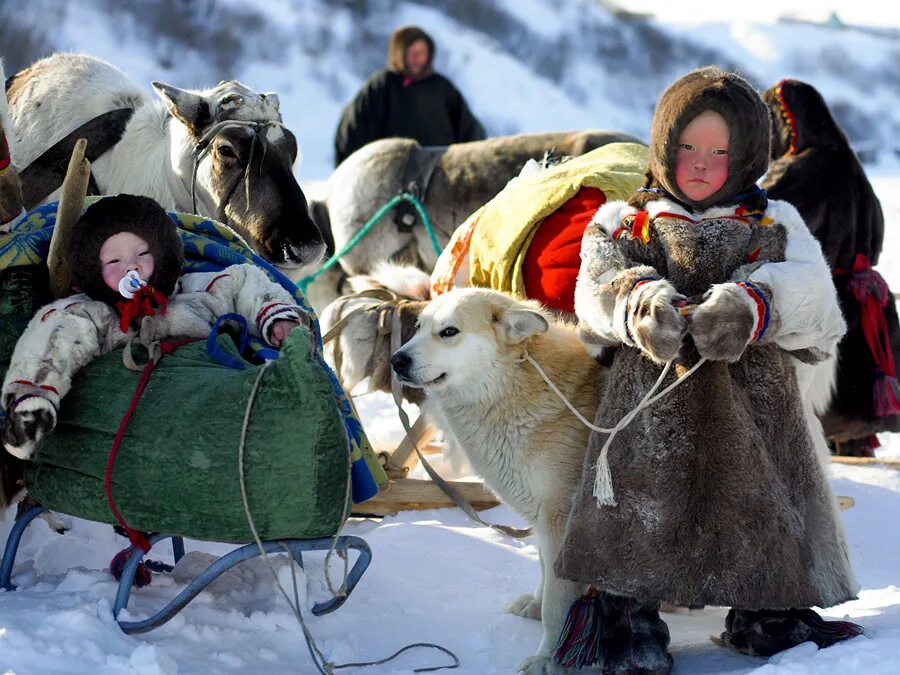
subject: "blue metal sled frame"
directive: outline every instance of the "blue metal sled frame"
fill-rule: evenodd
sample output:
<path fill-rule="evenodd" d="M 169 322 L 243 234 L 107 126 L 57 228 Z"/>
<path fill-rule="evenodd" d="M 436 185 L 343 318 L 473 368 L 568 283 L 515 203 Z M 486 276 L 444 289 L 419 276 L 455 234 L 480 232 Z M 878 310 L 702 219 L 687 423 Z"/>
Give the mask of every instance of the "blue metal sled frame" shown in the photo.
<path fill-rule="evenodd" d="M 120 579 L 113 611 L 113 615 L 123 632 L 130 634 L 147 632 L 162 625 L 172 618 L 217 577 L 239 563 L 261 555 L 258 545 L 251 542 L 221 557 L 210 565 L 172 600 L 155 614 L 141 621 L 122 621 L 117 618 L 121 610 L 127 606 L 135 574 L 144 554 L 140 549 L 130 548 L 129 557 Z M 370 563 L 372 555 L 368 544 L 358 536 L 338 536 L 336 545 L 331 537 L 308 539 L 286 539 L 262 542 L 265 553 L 283 553 L 287 549 L 299 566 L 303 567 L 302 552 L 307 551 L 327 551 L 334 545 L 336 551 L 358 550 L 359 555 L 348 574 L 346 587 L 343 593 L 313 606 L 312 613 L 317 616 L 335 611 L 346 601 Z M 12 591 L 16 588 L 11 582 L 13 565 L 23 532 L 32 521 L 47 509 L 38 505 L 19 515 L 8 537 L 0 566 L 0 588 Z M 176 564 L 184 554 L 183 539 L 178 536 L 161 534 L 150 537 L 151 545 L 171 537 Z"/>

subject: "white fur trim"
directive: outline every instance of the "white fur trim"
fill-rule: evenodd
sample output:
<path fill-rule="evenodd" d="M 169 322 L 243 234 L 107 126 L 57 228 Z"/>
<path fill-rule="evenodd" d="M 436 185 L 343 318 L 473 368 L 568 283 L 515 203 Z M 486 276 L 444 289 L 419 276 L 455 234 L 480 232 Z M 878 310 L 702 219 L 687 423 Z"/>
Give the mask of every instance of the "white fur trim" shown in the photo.
<path fill-rule="evenodd" d="M 621 224 L 622 219 L 627 216 L 636 213 L 638 210 L 623 201 L 614 201 L 603 204 L 597 211 L 593 217 L 591 223 L 597 225 L 610 238 Z"/>
<path fill-rule="evenodd" d="M 377 264 L 373 269 L 370 276 L 382 286 L 404 296 L 427 300 L 430 292 L 431 276 L 417 267 L 382 261 Z M 352 288 L 357 291 L 373 287 L 370 285 L 364 285 L 358 289 L 354 283 L 355 277 L 350 277 L 349 282 Z"/>
<path fill-rule="evenodd" d="M 777 331 L 770 336 L 772 342 L 788 350 L 813 347 L 831 353 L 847 329 L 838 302 L 830 271 L 820 246 L 792 204 L 771 199 L 766 215 L 785 227 L 787 234 L 785 261 L 764 264 L 750 276 L 750 281 L 765 284 L 771 289 L 770 310 L 778 319 Z"/>

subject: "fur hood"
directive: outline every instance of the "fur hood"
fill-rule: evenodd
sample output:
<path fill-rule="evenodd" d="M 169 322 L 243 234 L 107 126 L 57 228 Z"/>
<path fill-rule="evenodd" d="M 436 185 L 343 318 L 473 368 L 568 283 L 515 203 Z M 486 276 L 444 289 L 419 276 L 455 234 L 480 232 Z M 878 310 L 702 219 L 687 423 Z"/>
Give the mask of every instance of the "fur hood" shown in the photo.
<path fill-rule="evenodd" d="M 171 296 L 181 273 L 184 260 L 183 246 L 176 225 L 160 205 L 148 197 L 121 194 L 116 196 L 103 198 L 89 207 L 74 225 L 67 254 L 67 260 L 74 281 L 85 294 L 91 298 L 112 305 L 123 300 L 119 293 L 107 287 L 102 277 L 102 266 L 100 262 L 100 251 L 106 239 L 120 232 L 130 232 L 146 241 L 154 260 L 154 269 L 148 283 L 167 297 Z"/>
<path fill-rule="evenodd" d="M 422 79 L 433 73 L 433 64 L 435 53 L 435 45 L 431 36 L 419 27 L 410 25 L 399 28 L 392 33 L 389 44 L 386 65 L 388 70 L 406 77 L 411 76 L 407 69 L 405 61 L 405 53 L 407 48 L 416 41 L 421 40 L 425 42 L 429 51 L 429 61 L 423 73 L 415 79 Z"/>
<path fill-rule="evenodd" d="M 662 95 L 658 103 L 651 126 L 649 160 L 644 188 L 661 188 L 693 210 L 702 210 L 724 201 L 733 196 L 754 190 L 756 181 L 765 173 L 769 159 L 770 125 L 768 110 L 754 88 L 742 77 L 711 66 L 692 71 L 671 85 Z M 709 109 L 724 117 L 730 133 L 728 178 L 722 188 L 705 200 L 695 202 L 685 197 L 678 188 L 675 179 L 676 156 L 679 136 L 686 125 L 698 115 Z M 640 193 L 631 200 L 632 205 L 641 208 L 645 202 L 659 197 L 651 193 Z M 763 204 L 746 204 L 753 210 L 759 210 Z"/>

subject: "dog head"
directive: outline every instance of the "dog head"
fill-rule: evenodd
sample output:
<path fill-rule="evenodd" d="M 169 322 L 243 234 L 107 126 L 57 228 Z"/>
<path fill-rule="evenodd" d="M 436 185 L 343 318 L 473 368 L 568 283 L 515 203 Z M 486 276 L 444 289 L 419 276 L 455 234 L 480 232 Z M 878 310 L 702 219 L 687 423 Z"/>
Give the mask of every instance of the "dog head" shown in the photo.
<path fill-rule="evenodd" d="M 536 303 L 522 303 L 498 292 L 481 289 L 459 289 L 438 297 L 427 305 L 419 316 L 415 335 L 392 355 L 391 364 L 397 378 L 404 386 L 423 388 L 429 393 L 448 393 L 458 398 L 488 399 L 504 391 L 506 366 L 522 359 L 530 338 L 549 330 L 549 320 Z"/>

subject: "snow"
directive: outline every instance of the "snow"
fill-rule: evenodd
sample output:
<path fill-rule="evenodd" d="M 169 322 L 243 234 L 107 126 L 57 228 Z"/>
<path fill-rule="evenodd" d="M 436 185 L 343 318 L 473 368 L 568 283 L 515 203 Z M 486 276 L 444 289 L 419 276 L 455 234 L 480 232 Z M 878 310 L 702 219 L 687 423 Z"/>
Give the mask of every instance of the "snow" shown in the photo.
<path fill-rule="evenodd" d="M 38 519 L 25 532 L 12 578 L 19 590 L 0 593 L 0 672 L 43 675 L 96 674 L 255 673 L 315 672 L 298 624 L 260 558 L 241 563 L 199 596 L 168 624 L 146 634 L 127 636 L 119 630 L 111 615 L 116 586 L 106 568 L 111 557 L 126 544 L 109 526 L 64 516 L 71 529 L 61 537 Z M 518 541 L 472 523 L 457 509 L 399 513 L 396 517 L 349 521 L 342 532 L 363 537 L 374 551 L 372 564 L 345 605 L 333 614 L 317 618 L 304 611 L 309 629 L 326 658 L 337 663 L 377 660 L 412 642 L 434 642 L 456 652 L 462 664 L 457 672 L 475 675 L 509 673 L 534 650 L 540 639 L 540 623 L 504 613 L 503 606 L 518 595 L 534 590 L 539 576 L 538 552 L 532 540 Z M 900 672 L 900 536 L 900 472 L 887 468 L 832 465 L 834 493 L 853 497 L 856 506 L 842 513 L 853 565 L 862 589 L 858 600 L 825 610 L 827 618 L 847 617 L 862 624 L 869 634 L 822 651 L 807 643 L 768 660 L 744 656 L 717 646 L 709 638 L 723 631 L 726 609 L 718 608 L 663 614 L 671 630 L 676 673 L 866 674 Z M 206 542 L 186 542 L 188 553 L 171 575 L 155 575 L 151 586 L 134 591 L 122 618 L 144 619 L 170 599 L 214 557 L 234 547 Z M 893 287 L 900 287 L 900 172 L 875 171 L 871 180 L 885 208 L 887 227 L 881 269 Z M 376 445 L 390 447 L 403 433 L 388 395 L 368 394 L 357 397 L 359 411 Z M 327 597 L 323 554 L 305 554 L 306 570 L 298 570 L 300 604 L 305 608 Z M 365 670 L 373 674 L 407 673 L 418 667 L 447 663 L 447 657 L 434 650 L 415 649 L 389 663 Z M 505 506 L 482 513 L 485 520 L 520 526 L 525 524 Z M 280 582 L 291 594 L 291 573 L 287 556 L 270 556 Z M 900 456 L 900 434 L 882 434 L 885 456 Z M 173 562 L 167 545 L 161 542 L 150 557 Z M 435 462 L 445 477 L 458 477 L 450 460 Z M 0 523 L 0 538 L 5 539 L 12 524 L 13 508 Z M 340 579 L 343 565 L 332 561 L 331 579 Z"/>
<path fill-rule="evenodd" d="M 105 525 L 62 516 L 71 529 L 61 537 L 38 519 L 25 532 L 14 572 L 15 592 L 0 592 L 0 672 L 21 675 L 227 673 L 315 673 L 301 630 L 260 558 L 233 569 L 162 628 L 132 637 L 120 632 L 111 615 L 116 585 L 105 568 L 126 542 Z M 350 520 L 342 533 L 364 537 L 373 550 L 373 562 L 344 608 L 318 619 L 303 611 L 310 631 L 326 658 L 339 663 L 380 659 L 411 642 L 435 642 L 457 653 L 465 674 L 509 673 L 538 646 L 541 625 L 503 612 L 507 601 L 536 587 L 540 571 L 533 540 L 518 541 L 474 524 L 456 509 L 401 513 L 381 520 Z M 208 86 L 222 77 L 238 76 L 256 89 L 278 91 L 287 124 L 297 135 L 306 158 L 296 171 L 304 185 L 329 176 L 333 129 L 342 106 L 360 86 L 362 76 L 338 54 L 358 55 L 352 23 L 342 3 L 327 12 L 310 0 L 280 0 L 260 7 L 280 29 L 273 42 L 295 33 L 298 40 L 284 44 L 279 60 L 252 60 L 236 74 L 212 75 L 209 64 L 187 49 L 175 67 L 165 57 L 168 46 L 149 43 L 134 25 L 103 22 L 98 9 L 60 12 L 53 22 L 64 43 L 110 60 L 146 86 L 154 78 L 182 86 Z M 900 472 L 887 468 L 832 465 L 834 493 L 855 498 L 856 506 L 842 513 L 854 568 L 862 587 L 858 600 L 823 611 L 830 618 L 848 617 L 862 624 L 869 634 L 823 651 L 808 643 L 767 660 L 743 656 L 714 645 L 709 638 L 723 631 L 725 608 L 667 613 L 677 673 L 858 674 L 900 672 Z M 646 136 L 656 82 L 632 91 L 633 82 L 590 65 L 590 55 L 573 54 L 578 81 L 553 81 L 538 77 L 498 45 L 422 4 L 399 2 L 385 23 L 426 22 L 440 45 L 454 44 L 438 54 L 438 69 L 452 77 L 493 134 L 568 128 L 608 127 Z M 830 101 L 856 96 L 887 115 L 897 115 L 893 89 L 870 86 L 880 69 L 893 69 L 894 43 L 869 36 L 842 36 L 840 52 L 851 56 L 873 76 L 840 80 L 819 68 L 818 57 L 835 48 L 816 29 L 742 23 L 670 29 L 725 51 L 735 62 L 752 64 L 752 73 L 767 85 L 791 74 L 812 81 Z M 172 575 L 155 575 L 152 586 L 134 591 L 122 618 L 144 618 L 177 594 L 208 560 L 234 547 L 206 542 L 186 542 L 189 553 Z M 886 213 L 885 246 L 878 268 L 894 289 L 900 289 L 900 163 L 887 156 L 868 171 Z M 355 399 L 369 434 L 377 446 L 390 447 L 403 433 L 389 397 L 372 393 Z M 564 16 L 538 0 L 502 2 L 507 12 L 525 11 L 532 33 L 552 40 L 588 0 L 570 4 Z M 306 570 L 297 570 L 302 607 L 327 598 L 323 555 L 306 554 Z M 418 649 L 363 672 L 385 675 L 448 662 L 440 652 Z M 435 463 L 444 476 L 474 479 L 457 459 L 439 459 Z M 286 556 L 269 557 L 280 583 L 291 592 L 291 565 Z M 486 520 L 520 526 L 524 523 L 505 506 L 481 514 Z M 882 434 L 880 456 L 900 458 L 900 434 Z M 8 535 L 15 510 L 9 509 L 0 525 L 0 541 Z M 165 542 L 150 557 L 173 562 Z M 339 579 L 343 565 L 335 560 L 330 575 Z M 237 9 L 249 4 L 243 0 L 228 0 Z M 788 58 L 800 66 L 785 73 Z M 321 33 L 335 44 L 316 42 Z M 139 46 L 123 50 L 125 39 Z"/>

